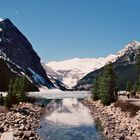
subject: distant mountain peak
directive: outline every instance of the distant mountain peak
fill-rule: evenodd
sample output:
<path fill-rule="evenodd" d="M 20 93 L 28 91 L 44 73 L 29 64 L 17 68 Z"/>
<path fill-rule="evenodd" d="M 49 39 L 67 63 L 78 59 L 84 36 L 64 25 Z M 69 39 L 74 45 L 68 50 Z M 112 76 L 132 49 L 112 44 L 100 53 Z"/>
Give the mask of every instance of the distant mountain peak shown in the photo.
<path fill-rule="evenodd" d="M 3 75 L 1 74 L 5 72 L 5 75 L 7 75 L 6 84 L 2 83 L 0 83 L 0 89 L 1 91 L 1 86 L 4 86 L 3 90 L 7 90 L 8 84 L 10 79 L 11 79 L 17 75 L 18 76 L 22 76 L 26 75 L 26 76 L 30 82 L 38 87 L 46 86 L 48 89 L 53 88 L 62 88 L 64 89 L 63 85 L 59 85 L 61 84 L 61 82 L 50 79 L 47 75 L 46 72 L 42 66 L 40 61 L 41 61 L 40 57 L 38 55 L 34 50 L 31 44 L 28 40 L 12 22 L 8 18 L 3 20 L 0 23 L 0 62 L 4 65 L 6 70 L 0 69 L 0 77 L 0 81 L 4 81 L 1 78 Z"/>
<path fill-rule="evenodd" d="M 0 17 L 0 22 L 3 21 L 2 17 L 1 19 Z"/>
<path fill-rule="evenodd" d="M 15 26 L 9 18 L 5 18 L 5 19 L 0 18 L 0 22 L 4 22 L 6 24 L 11 24 Z"/>
<path fill-rule="evenodd" d="M 117 53 L 117 56 L 120 57 L 124 55 L 129 51 L 132 51 L 139 48 L 140 46 L 140 42 L 133 40 L 129 42 L 122 50 Z"/>
<path fill-rule="evenodd" d="M 137 50 L 137 48 L 140 44 L 140 42 L 136 41 L 137 40 L 133 40 L 129 42 L 125 47 L 126 48 L 136 48 Z"/>

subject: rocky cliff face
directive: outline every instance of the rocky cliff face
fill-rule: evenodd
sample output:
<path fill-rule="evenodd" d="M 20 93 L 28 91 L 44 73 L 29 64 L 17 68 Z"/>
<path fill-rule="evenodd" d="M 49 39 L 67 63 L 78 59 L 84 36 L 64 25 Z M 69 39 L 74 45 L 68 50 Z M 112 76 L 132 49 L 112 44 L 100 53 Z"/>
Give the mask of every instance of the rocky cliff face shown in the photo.
<path fill-rule="evenodd" d="M 33 50 L 32 46 L 25 36 L 19 31 L 9 19 L 4 19 L 6 20 L 0 21 L 0 58 L 5 61 L 7 65 L 11 72 L 12 73 L 14 73 L 18 75 L 26 75 L 31 83 L 35 84 L 39 86 L 46 86 L 49 88 L 55 88 L 55 86 L 50 80 L 47 76 L 46 72 L 42 66 L 40 62 L 40 59 L 36 52 Z M 2 71 L 2 69 L 0 69 L 0 74 Z"/>
<path fill-rule="evenodd" d="M 126 44 L 125 48 L 118 52 L 116 55 L 115 62 L 114 60 L 113 65 L 117 74 L 118 74 L 119 86 L 121 90 L 125 89 L 126 82 L 128 81 L 132 82 L 132 85 L 138 78 L 138 74 L 135 65 L 134 65 L 136 61 L 136 57 L 138 52 L 138 50 L 140 47 L 140 43 L 136 41 L 131 41 L 127 46 Z M 74 89 L 79 90 L 90 90 L 95 79 L 98 74 L 102 71 L 104 67 L 103 67 L 99 69 L 92 72 L 91 72 L 84 77 L 80 80 L 79 80 L 77 84 L 74 88 Z"/>

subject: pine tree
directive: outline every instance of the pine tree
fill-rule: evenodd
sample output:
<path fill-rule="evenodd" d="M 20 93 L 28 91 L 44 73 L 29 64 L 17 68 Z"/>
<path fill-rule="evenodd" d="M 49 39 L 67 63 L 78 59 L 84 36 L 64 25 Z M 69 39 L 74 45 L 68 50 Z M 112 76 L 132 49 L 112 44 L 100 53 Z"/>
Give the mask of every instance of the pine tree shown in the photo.
<path fill-rule="evenodd" d="M 108 105 L 116 100 L 117 96 L 118 87 L 117 80 L 117 76 L 113 68 L 113 67 L 112 63 L 107 64 L 104 68 L 104 70 L 100 78 L 99 86 L 100 94 L 100 98 L 102 102 L 104 105 Z"/>
<path fill-rule="evenodd" d="M 101 102 L 105 105 L 109 105 L 110 104 L 110 100 L 109 93 L 110 95 L 109 90 L 108 81 L 106 80 L 108 80 L 106 76 L 107 75 L 102 75 L 102 77 L 100 77 L 99 91 L 100 95 L 99 96 L 101 100 Z"/>
<path fill-rule="evenodd" d="M 8 90 L 8 94 L 5 99 L 4 103 L 7 108 L 13 107 L 12 106 L 13 104 L 17 104 L 21 101 L 25 101 L 26 100 L 25 87 L 25 82 L 26 78 L 24 77 L 25 78 L 19 77 L 21 78 L 17 77 L 16 77 L 14 81 L 12 80 L 10 81 Z"/>
<path fill-rule="evenodd" d="M 17 77 L 13 85 L 14 91 L 15 95 L 16 94 L 18 101 L 18 102 L 25 101 L 26 97 L 25 90 L 25 77 L 21 78 L 23 77 Z"/>
<path fill-rule="evenodd" d="M 26 78 L 24 77 L 22 78 L 20 78 L 19 83 L 19 101 L 25 101 L 26 99 L 25 86 L 26 82 Z"/>
<path fill-rule="evenodd" d="M 9 109 L 10 108 L 12 107 L 12 104 L 10 99 L 9 96 L 6 96 L 4 100 L 4 106 Z"/>
<path fill-rule="evenodd" d="M 126 85 L 126 91 L 130 91 L 128 92 L 132 91 L 132 85 L 130 81 L 128 81 Z"/>
<path fill-rule="evenodd" d="M 138 85 L 139 85 L 138 81 L 136 81 L 133 86 L 133 90 L 134 92 L 138 91 Z"/>
<path fill-rule="evenodd" d="M 140 75 L 138 81 L 136 81 L 137 85 L 137 91 L 140 92 Z"/>
<path fill-rule="evenodd" d="M 0 95 L 0 105 L 3 105 L 4 104 L 2 92 Z"/>
<path fill-rule="evenodd" d="M 19 100 L 18 95 L 20 94 L 19 87 L 19 79 L 20 78 L 16 77 L 13 83 L 12 88 L 13 86 L 13 91 L 12 91 L 15 96 L 16 94 L 17 102 L 18 104 Z"/>
<path fill-rule="evenodd" d="M 13 107 L 12 106 L 12 105 L 17 103 L 17 97 L 15 93 L 12 91 L 14 91 L 13 88 L 13 80 L 10 80 L 9 86 L 8 89 L 8 93 L 6 97 L 5 96 L 5 100 L 4 103 L 7 108 Z"/>
<path fill-rule="evenodd" d="M 99 99 L 99 79 L 100 78 L 96 77 L 95 82 L 93 84 L 92 97 L 94 101 L 95 99 L 95 101 Z"/>

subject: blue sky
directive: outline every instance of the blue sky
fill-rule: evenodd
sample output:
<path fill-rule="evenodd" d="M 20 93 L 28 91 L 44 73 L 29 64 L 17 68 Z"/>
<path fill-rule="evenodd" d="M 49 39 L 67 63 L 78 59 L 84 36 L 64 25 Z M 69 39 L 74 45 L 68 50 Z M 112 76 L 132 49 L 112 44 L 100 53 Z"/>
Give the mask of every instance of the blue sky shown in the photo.
<path fill-rule="evenodd" d="M 79 57 L 78 58 L 107 56 L 109 54 L 115 53 L 121 49 L 129 42 L 132 40 L 140 41 L 140 0 L 26 0 L 22 1 L 18 0 L 0 0 L 0 17 L 5 18 L 9 18 L 23 33 L 26 36 L 33 46 L 33 47 L 44 62 L 55 60 L 61 60 Z"/>

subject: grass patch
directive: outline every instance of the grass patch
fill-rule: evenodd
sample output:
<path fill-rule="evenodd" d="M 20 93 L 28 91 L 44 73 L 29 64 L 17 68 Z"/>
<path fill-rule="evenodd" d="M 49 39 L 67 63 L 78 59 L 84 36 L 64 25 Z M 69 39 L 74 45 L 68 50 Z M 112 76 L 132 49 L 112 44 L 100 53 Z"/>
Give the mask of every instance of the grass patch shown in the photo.
<path fill-rule="evenodd" d="M 140 106 L 137 106 L 131 103 L 122 101 L 118 100 L 120 101 L 118 101 L 114 103 L 114 107 L 118 107 L 124 112 L 129 112 L 130 113 L 130 117 L 132 117 L 136 116 L 136 113 L 140 110 Z"/>

